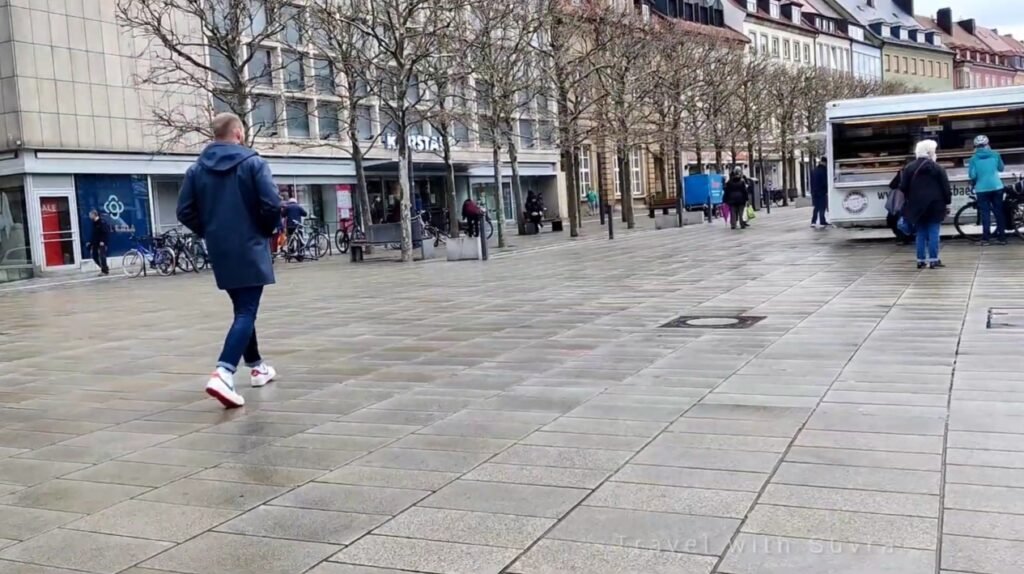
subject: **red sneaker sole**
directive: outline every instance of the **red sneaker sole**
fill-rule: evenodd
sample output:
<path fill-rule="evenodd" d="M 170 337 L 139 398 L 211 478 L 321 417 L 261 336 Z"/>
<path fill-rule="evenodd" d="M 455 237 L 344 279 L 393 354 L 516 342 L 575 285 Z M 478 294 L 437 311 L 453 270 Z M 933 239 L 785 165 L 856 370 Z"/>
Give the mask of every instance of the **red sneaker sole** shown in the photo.
<path fill-rule="evenodd" d="M 239 404 L 234 402 L 220 393 L 214 389 L 207 388 L 206 391 L 207 394 L 216 399 L 226 408 L 230 409 L 237 408 L 244 406 L 243 404 Z"/>

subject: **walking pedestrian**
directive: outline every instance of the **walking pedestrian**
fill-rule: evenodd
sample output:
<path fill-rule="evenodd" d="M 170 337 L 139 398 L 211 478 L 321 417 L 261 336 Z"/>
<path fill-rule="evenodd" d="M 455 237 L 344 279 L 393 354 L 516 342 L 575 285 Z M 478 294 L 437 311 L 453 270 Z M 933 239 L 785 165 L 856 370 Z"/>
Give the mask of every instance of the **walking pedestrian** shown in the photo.
<path fill-rule="evenodd" d="M 969 178 L 973 183 L 981 218 L 982 229 L 981 246 L 988 246 L 991 238 L 991 213 L 995 214 L 996 226 L 995 230 L 996 242 L 1001 245 L 1006 245 L 1005 228 L 1006 224 L 1003 200 L 1004 187 L 999 174 L 1006 168 L 999 153 L 991 148 L 988 137 L 984 135 L 978 135 L 974 141 L 975 152 L 968 162 L 969 172 Z"/>
<path fill-rule="evenodd" d="M 588 204 L 589 215 L 593 216 L 597 213 L 598 207 L 598 197 L 597 193 L 593 188 L 589 188 L 586 195 Z"/>
<path fill-rule="evenodd" d="M 748 187 L 747 182 L 742 172 L 742 168 L 734 167 L 729 178 L 724 187 L 723 194 L 723 202 L 729 207 L 729 219 L 731 229 L 737 229 L 737 222 L 741 229 L 749 226 L 743 219 L 743 217 L 748 199 Z"/>
<path fill-rule="evenodd" d="M 187 172 L 177 206 L 178 220 L 201 238 L 205 238 L 218 289 L 226 291 L 232 302 L 234 317 L 215 368 L 206 385 L 206 392 L 228 408 L 242 407 L 245 401 L 235 388 L 234 377 L 239 359 L 244 357 L 253 387 L 261 387 L 275 378 L 276 370 L 264 362 L 258 349 L 255 322 L 264 286 L 275 283 L 268 241 L 280 221 L 280 199 L 267 162 L 255 151 L 243 145 L 245 135 L 242 121 L 235 114 L 223 113 L 215 116 L 212 125 L 215 140 L 204 149 L 197 162 Z"/>
<path fill-rule="evenodd" d="M 825 229 L 829 225 L 826 219 L 826 213 L 828 209 L 828 178 L 827 157 L 821 157 L 818 164 L 811 173 L 810 184 L 813 208 L 811 224 L 811 228 L 816 228 Z"/>
<path fill-rule="evenodd" d="M 925 140 L 918 143 L 915 150 L 916 159 L 906 166 L 900 179 L 900 188 L 906 198 L 901 217 L 916 230 L 916 238 L 917 269 L 944 267 L 939 256 L 939 238 L 941 225 L 948 213 L 952 198 L 950 185 L 946 171 L 936 161 L 937 143 L 933 140 Z"/>
<path fill-rule="evenodd" d="M 92 259 L 100 269 L 100 276 L 110 275 L 107 261 L 107 253 L 109 242 L 109 228 L 107 224 L 100 215 L 97 210 L 90 210 L 89 215 L 91 222 L 91 231 L 90 240 L 87 244 L 87 247 L 90 251 Z"/>

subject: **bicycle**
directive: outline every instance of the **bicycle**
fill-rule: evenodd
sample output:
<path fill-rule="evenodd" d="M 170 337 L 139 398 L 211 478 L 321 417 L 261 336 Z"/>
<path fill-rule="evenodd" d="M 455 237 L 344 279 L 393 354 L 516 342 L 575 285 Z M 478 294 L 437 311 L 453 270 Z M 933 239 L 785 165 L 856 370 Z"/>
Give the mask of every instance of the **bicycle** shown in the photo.
<path fill-rule="evenodd" d="M 173 273 L 175 265 L 175 255 L 171 249 L 163 245 L 161 238 L 139 237 L 132 235 L 130 239 L 134 244 L 133 248 L 128 250 L 122 257 L 122 269 L 126 276 L 134 278 L 146 274 L 147 267 L 154 269 L 162 276 L 167 276 Z"/>
<path fill-rule="evenodd" d="M 198 251 L 194 248 L 194 244 L 190 239 L 191 234 L 183 235 L 178 229 L 171 229 L 163 234 L 161 238 L 164 244 L 173 251 L 174 257 L 175 267 L 185 272 L 193 272 L 197 273 L 206 267 L 207 263 L 205 252 Z"/>
<path fill-rule="evenodd" d="M 301 262 L 307 259 L 317 260 L 327 253 L 330 248 L 330 241 L 324 233 L 311 230 L 304 226 L 298 226 L 288 238 L 283 256 L 286 261 L 296 260 Z"/>
<path fill-rule="evenodd" d="M 1017 182 L 996 193 L 1005 193 L 1004 206 L 1004 216 L 1006 232 L 1024 238 L 1024 180 L 1019 176 Z M 978 208 L 977 194 L 972 189 L 968 194 L 969 201 L 956 212 L 953 223 L 960 237 L 971 239 L 970 238 L 983 235 L 983 229 L 981 221 L 981 212 Z M 996 224 L 994 218 L 990 218 L 990 236 L 994 233 Z"/>
<path fill-rule="evenodd" d="M 445 244 L 450 237 L 442 229 L 432 224 L 430 220 L 429 213 L 425 211 L 422 211 L 417 215 L 423 223 L 423 231 L 426 236 L 434 239 L 434 246 L 436 247 L 441 244 Z"/>
<path fill-rule="evenodd" d="M 335 244 L 340 254 L 347 253 L 354 239 L 361 239 L 365 237 L 361 229 L 358 228 L 354 219 L 348 219 L 339 221 L 339 228 L 335 234 Z"/>

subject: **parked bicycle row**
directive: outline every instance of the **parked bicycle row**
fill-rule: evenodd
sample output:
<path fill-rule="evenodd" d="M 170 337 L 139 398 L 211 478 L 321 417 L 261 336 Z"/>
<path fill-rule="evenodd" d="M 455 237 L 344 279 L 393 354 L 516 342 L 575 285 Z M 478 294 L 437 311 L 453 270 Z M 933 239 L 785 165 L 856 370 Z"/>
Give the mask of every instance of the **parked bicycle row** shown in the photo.
<path fill-rule="evenodd" d="M 131 236 L 132 247 L 123 255 L 122 264 L 123 272 L 130 277 L 146 276 L 151 269 L 164 277 L 179 271 L 197 273 L 209 267 L 210 262 L 204 241 L 196 235 L 176 229 L 172 229 L 159 235 L 153 236 Z"/>

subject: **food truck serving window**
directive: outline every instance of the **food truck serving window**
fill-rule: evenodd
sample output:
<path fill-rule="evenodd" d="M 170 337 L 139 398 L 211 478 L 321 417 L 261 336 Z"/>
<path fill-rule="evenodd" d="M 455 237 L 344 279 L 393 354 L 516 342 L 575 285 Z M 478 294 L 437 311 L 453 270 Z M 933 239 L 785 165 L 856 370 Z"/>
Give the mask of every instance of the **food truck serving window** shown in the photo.
<path fill-rule="evenodd" d="M 948 169 L 964 169 L 973 149 L 973 140 L 978 135 L 988 135 L 993 148 L 1001 152 L 1007 166 L 1024 166 L 1024 108 L 1012 108 L 965 110 L 942 113 L 858 119 L 832 123 L 833 156 L 839 181 L 855 182 L 884 179 L 886 174 L 892 174 L 913 157 L 913 151 L 917 142 L 926 139 L 935 139 L 939 144 L 939 161 Z"/>

